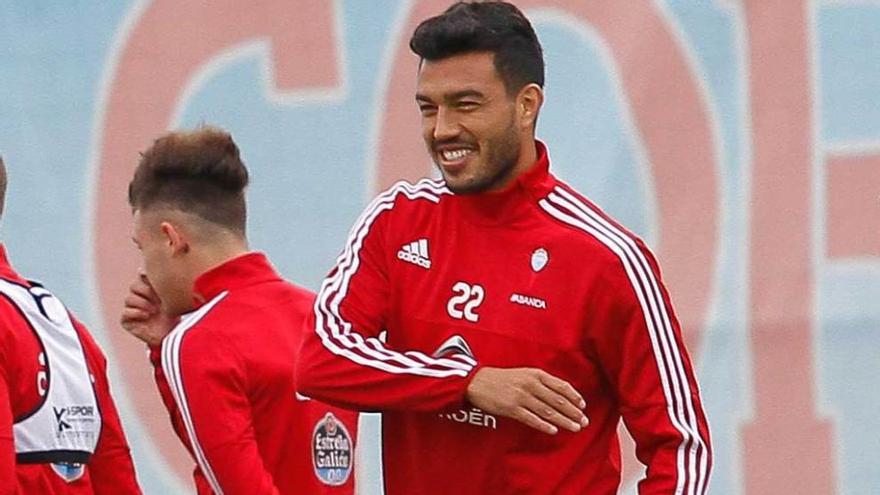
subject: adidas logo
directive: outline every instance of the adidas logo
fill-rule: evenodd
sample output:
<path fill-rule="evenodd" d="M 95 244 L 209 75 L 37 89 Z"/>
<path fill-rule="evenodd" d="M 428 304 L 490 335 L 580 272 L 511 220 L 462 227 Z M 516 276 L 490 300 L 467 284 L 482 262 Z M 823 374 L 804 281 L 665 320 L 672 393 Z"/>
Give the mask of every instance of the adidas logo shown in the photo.
<path fill-rule="evenodd" d="M 405 244 L 397 253 L 397 258 L 402 260 L 422 267 L 426 269 L 430 269 L 431 265 L 428 252 L 428 243 L 427 239 L 420 239 L 407 244 Z"/>

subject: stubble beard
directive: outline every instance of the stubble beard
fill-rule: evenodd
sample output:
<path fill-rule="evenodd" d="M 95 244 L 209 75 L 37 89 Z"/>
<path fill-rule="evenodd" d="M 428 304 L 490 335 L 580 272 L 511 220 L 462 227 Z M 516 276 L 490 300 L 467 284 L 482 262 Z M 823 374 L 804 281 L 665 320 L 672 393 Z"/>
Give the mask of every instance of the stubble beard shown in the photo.
<path fill-rule="evenodd" d="M 482 175 L 476 177 L 472 180 L 461 184 L 453 184 L 445 174 L 440 166 L 436 164 L 448 187 L 455 194 L 467 195 L 483 193 L 506 181 L 510 176 L 515 168 L 519 158 L 520 146 L 520 140 L 514 128 L 513 121 L 510 125 L 498 138 L 486 142 L 485 146 L 480 146 L 480 153 L 482 157 L 484 166 Z"/>

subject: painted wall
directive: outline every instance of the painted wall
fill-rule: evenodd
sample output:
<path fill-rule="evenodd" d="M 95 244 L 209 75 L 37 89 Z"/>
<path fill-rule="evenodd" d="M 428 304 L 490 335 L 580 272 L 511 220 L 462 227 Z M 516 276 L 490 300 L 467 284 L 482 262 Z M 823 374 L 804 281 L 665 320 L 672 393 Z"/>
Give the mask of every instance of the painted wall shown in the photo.
<path fill-rule="evenodd" d="M 545 44 L 548 86 L 538 134 L 550 145 L 553 169 L 650 242 L 659 257 L 694 358 L 712 428 L 716 457 L 710 494 L 867 494 L 880 487 L 880 393 L 876 384 L 880 368 L 880 2 L 867 0 L 626 0 L 521 0 Z M 417 131 L 418 115 L 412 99 L 416 61 L 405 46 L 416 21 L 445 8 L 447 0 L 326 0 L 201 1 L 1 0 L 0 5 L 0 150 L 10 170 L 10 187 L 1 235 L 18 269 L 52 287 L 89 324 L 110 357 L 113 382 L 146 494 L 189 492 L 191 463 L 169 429 L 142 347 L 122 333 L 115 322 L 127 282 L 137 264 L 129 236 L 125 190 L 138 155 L 161 131 L 208 122 L 230 129 L 252 171 L 250 236 L 254 247 L 266 251 L 285 275 L 315 290 L 343 243 L 348 228 L 372 195 L 400 177 L 414 178 L 432 172 Z M 360 467 L 361 493 L 378 494 L 375 417 L 368 417 Z M 626 478 L 630 494 L 639 469 L 631 463 Z"/>

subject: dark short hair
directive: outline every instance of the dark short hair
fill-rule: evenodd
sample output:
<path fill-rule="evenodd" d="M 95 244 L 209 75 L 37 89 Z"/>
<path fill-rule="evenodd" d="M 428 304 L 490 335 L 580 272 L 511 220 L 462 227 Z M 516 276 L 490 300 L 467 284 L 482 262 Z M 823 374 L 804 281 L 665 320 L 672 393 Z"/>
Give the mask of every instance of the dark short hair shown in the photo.
<path fill-rule="evenodd" d="M 141 158 L 129 187 L 129 202 L 133 209 L 142 210 L 157 206 L 163 206 L 194 214 L 208 221 L 244 234 L 246 223 L 246 207 L 244 190 L 248 183 L 248 172 L 240 157 L 239 149 L 228 132 L 212 127 L 203 127 L 194 131 L 169 133 L 155 140 L 152 146 L 141 154 Z"/>
<path fill-rule="evenodd" d="M 502 79 L 509 94 L 517 93 L 523 86 L 534 83 L 544 87 L 544 63 L 541 45 L 530 22 L 520 10 L 510 3 L 498 1 L 480 2 L 457 2 L 441 14 L 423 21 L 415 30 L 410 41 L 410 49 L 424 60 L 434 61 L 465 53 L 484 51 L 493 52 L 495 69 Z"/>

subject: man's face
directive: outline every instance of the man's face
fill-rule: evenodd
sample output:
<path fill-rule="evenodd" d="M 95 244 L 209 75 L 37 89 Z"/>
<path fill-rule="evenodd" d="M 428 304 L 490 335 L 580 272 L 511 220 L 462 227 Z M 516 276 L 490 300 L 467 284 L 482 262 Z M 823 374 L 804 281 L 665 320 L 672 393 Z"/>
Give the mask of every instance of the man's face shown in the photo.
<path fill-rule="evenodd" d="M 136 210 L 133 216 L 132 238 L 141 253 L 141 269 L 149 280 L 162 302 L 162 309 L 165 313 L 175 316 L 190 310 L 192 305 L 191 294 L 191 282 L 186 277 L 185 262 L 178 254 L 176 256 L 167 232 L 163 232 L 162 226 L 163 218 L 159 212 Z"/>
<path fill-rule="evenodd" d="M 494 55 L 489 52 L 473 52 L 434 61 L 424 61 L 419 73 L 416 98 L 420 110 L 423 134 L 428 150 L 451 190 L 458 194 L 474 193 L 502 189 L 509 181 L 519 158 L 521 138 L 517 124 L 516 98 L 508 93 L 494 66 Z"/>

